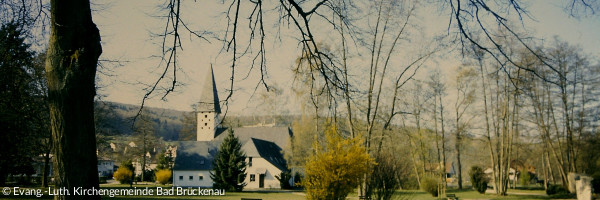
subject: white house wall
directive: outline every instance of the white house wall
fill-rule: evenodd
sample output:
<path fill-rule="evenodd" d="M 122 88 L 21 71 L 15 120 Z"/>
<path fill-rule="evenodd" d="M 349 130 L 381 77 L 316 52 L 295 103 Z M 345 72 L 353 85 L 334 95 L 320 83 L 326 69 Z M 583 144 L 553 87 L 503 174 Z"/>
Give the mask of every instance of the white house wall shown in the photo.
<path fill-rule="evenodd" d="M 99 159 L 98 164 L 98 172 L 99 176 L 107 176 L 113 174 L 114 166 L 114 161 L 106 161 L 104 160 L 100 161 Z"/>
<path fill-rule="evenodd" d="M 211 187 L 213 186 L 213 182 L 210 176 L 209 170 L 184 171 L 175 170 L 173 173 L 173 186 L 186 187 Z M 199 180 L 199 176 L 203 176 L 203 180 Z M 183 180 L 180 180 L 179 176 L 183 176 Z M 192 180 L 190 180 L 189 176 L 192 176 Z"/>
<path fill-rule="evenodd" d="M 252 166 L 248 166 L 246 170 L 247 174 L 244 182 L 248 184 L 244 187 L 247 189 L 256 189 L 260 188 L 259 185 L 259 178 L 261 173 L 265 173 L 264 184 L 264 188 L 271 189 L 279 189 L 281 188 L 279 180 L 276 179 L 275 176 L 279 176 L 281 174 L 281 170 L 276 167 L 263 158 L 259 157 L 253 157 Z M 255 174 L 255 180 L 250 182 L 250 175 Z M 249 163 L 249 159 L 247 158 L 245 163 Z"/>

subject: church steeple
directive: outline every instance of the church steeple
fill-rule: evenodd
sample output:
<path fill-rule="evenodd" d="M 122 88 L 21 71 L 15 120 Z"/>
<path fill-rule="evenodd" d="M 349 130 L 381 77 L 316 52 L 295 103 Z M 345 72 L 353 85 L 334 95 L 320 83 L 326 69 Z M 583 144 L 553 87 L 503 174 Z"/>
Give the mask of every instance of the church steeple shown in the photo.
<path fill-rule="evenodd" d="M 221 110 L 219 102 L 218 94 L 214 78 L 214 74 L 212 66 L 212 64 L 206 77 L 205 81 L 198 106 L 198 111 L 212 111 L 217 113 L 221 113 Z"/>
<path fill-rule="evenodd" d="M 214 139 L 216 131 L 220 126 L 220 120 L 219 115 L 221 112 L 219 101 L 218 94 L 216 87 L 212 65 L 211 65 L 209 73 L 206 74 L 205 84 L 204 84 L 199 103 L 197 109 L 197 141 L 210 141 Z"/>

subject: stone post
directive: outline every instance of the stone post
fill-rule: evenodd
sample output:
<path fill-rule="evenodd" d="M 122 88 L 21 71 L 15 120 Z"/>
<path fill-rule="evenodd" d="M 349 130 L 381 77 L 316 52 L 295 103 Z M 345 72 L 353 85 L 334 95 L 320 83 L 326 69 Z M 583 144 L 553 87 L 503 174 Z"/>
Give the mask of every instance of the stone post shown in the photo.
<path fill-rule="evenodd" d="M 576 173 L 571 173 L 573 172 L 569 173 L 567 178 L 568 182 L 567 181 L 568 186 L 567 188 L 570 193 L 576 193 L 576 180 L 578 180 L 581 175 Z"/>
<path fill-rule="evenodd" d="M 592 200 L 592 188 L 591 181 L 594 179 L 588 176 L 579 176 L 575 179 L 576 185 L 577 200 Z"/>

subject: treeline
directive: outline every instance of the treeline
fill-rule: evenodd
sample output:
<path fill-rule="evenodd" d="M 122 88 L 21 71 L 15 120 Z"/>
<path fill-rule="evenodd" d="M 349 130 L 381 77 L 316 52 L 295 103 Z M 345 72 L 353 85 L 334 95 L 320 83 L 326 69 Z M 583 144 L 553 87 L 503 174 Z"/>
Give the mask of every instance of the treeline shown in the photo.
<path fill-rule="evenodd" d="M 395 188 L 417 188 L 437 192 L 445 189 L 449 181 L 462 190 L 468 179 L 467 170 L 477 166 L 487 173 L 486 180 L 497 195 L 506 195 L 508 189 L 517 185 L 515 174 L 523 174 L 529 181 L 541 183 L 546 189 L 558 187 L 574 190 L 568 186 L 574 183 L 568 179 L 569 173 L 583 173 L 600 178 L 600 141 L 598 112 L 600 108 L 600 66 L 599 59 L 585 52 L 580 48 L 557 38 L 547 43 L 531 43 L 525 48 L 519 42 L 502 38 L 507 33 L 500 30 L 494 40 L 505 49 L 506 58 L 497 57 L 476 46 L 464 46 L 461 50 L 462 64 L 455 66 L 442 66 L 453 70 L 430 69 L 424 77 L 405 74 L 406 70 L 415 70 L 413 63 L 419 64 L 422 57 L 402 69 L 388 73 L 384 72 L 388 64 L 372 62 L 371 69 L 359 71 L 341 70 L 336 74 L 320 74 L 317 70 L 320 63 L 310 63 L 307 57 L 298 58 L 296 76 L 302 82 L 294 86 L 299 98 L 304 100 L 303 117 L 294 122 L 294 136 L 291 147 L 285 152 L 290 166 L 301 173 L 307 168 L 307 159 L 324 147 L 314 144 L 325 139 L 325 130 L 334 125 L 337 133 L 347 138 L 361 138 L 365 149 L 377 163 L 392 163 L 388 165 L 377 166 L 364 176 L 360 192 L 368 196 L 379 191 L 377 187 L 392 178 L 396 181 Z M 341 78 L 335 85 L 313 78 Z M 385 179 L 377 179 L 381 174 L 395 174 Z M 386 60 L 374 52 L 373 60 Z M 348 66 L 353 65 L 349 57 Z"/>

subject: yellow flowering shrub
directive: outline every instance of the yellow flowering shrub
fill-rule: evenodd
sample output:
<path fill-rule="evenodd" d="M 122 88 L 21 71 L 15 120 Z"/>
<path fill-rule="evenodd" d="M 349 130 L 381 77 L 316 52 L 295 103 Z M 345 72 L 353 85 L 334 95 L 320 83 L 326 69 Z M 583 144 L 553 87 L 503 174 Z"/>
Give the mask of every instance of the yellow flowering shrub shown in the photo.
<path fill-rule="evenodd" d="M 302 183 L 306 190 L 307 200 L 316 199 L 338 200 L 345 199 L 350 192 L 357 188 L 360 183 L 363 176 L 369 172 L 370 166 L 375 164 L 373 160 L 362 145 L 364 143 L 358 137 L 353 139 L 346 139 L 339 134 L 334 125 L 325 131 L 325 140 L 323 145 L 316 141 L 314 147 L 315 153 L 308 158 L 305 164 L 305 177 Z"/>
<path fill-rule="evenodd" d="M 156 181 L 160 184 L 164 185 L 170 182 L 172 175 L 171 170 L 167 169 L 163 169 L 155 172 Z"/>
<path fill-rule="evenodd" d="M 115 180 L 119 181 L 122 184 L 129 183 L 129 180 L 130 182 L 133 175 L 133 172 L 129 169 L 125 167 L 119 167 L 116 172 L 114 172 L 113 176 Z"/>

